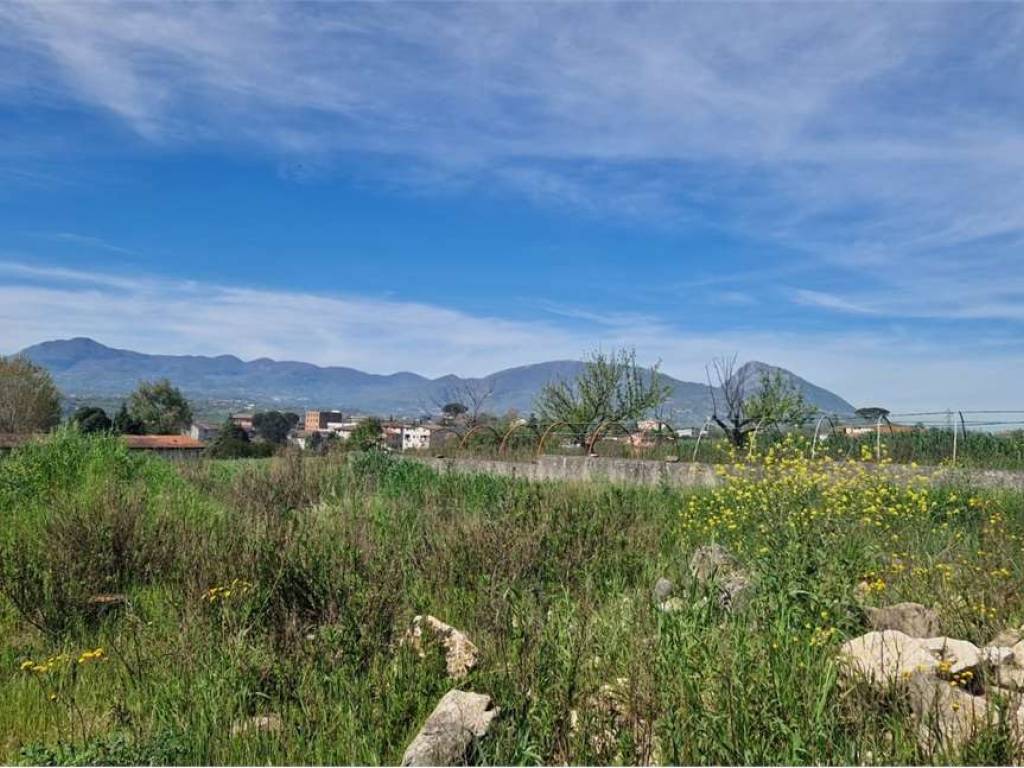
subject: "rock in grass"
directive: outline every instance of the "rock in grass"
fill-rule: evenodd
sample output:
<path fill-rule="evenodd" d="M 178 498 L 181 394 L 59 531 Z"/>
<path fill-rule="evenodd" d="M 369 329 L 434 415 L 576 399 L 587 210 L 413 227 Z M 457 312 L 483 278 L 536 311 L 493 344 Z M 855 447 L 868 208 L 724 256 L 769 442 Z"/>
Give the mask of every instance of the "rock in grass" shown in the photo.
<path fill-rule="evenodd" d="M 1013 647 L 1024 640 L 1024 631 L 1020 628 L 1010 628 L 1000 631 L 989 643 L 990 646 L 996 646 Z"/>
<path fill-rule="evenodd" d="M 755 584 L 745 573 L 735 572 L 722 581 L 718 596 L 719 604 L 722 608 L 731 612 L 736 612 L 744 610 L 753 598 L 755 591 Z"/>
<path fill-rule="evenodd" d="M 674 590 L 674 586 L 672 582 L 666 578 L 662 577 L 657 580 L 652 590 L 654 599 L 657 604 L 661 604 L 670 598 Z"/>
<path fill-rule="evenodd" d="M 894 630 L 901 632 L 911 637 L 925 638 L 936 637 L 939 633 L 939 618 L 937 613 L 932 609 L 918 603 L 910 602 L 905 602 L 880 608 L 867 608 L 866 612 L 869 625 L 875 631 Z"/>
<path fill-rule="evenodd" d="M 281 716 L 275 713 L 269 713 L 271 714 L 255 716 L 234 723 L 231 728 L 231 736 L 236 737 L 254 733 L 279 733 L 283 728 L 283 722 Z"/>
<path fill-rule="evenodd" d="M 697 548 L 690 560 L 690 573 L 699 584 L 706 586 L 713 584 L 717 587 L 717 597 L 719 606 L 727 611 L 734 612 L 744 609 L 749 603 L 755 592 L 755 582 L 742 568 L 739 562 L 728 550 L 717 543 Z"/>
<path fill-rule="evenodd" d="M 698 547 L 692 556 L 690 562 L 690 571 L 696 581 L 702 584 L 706 584 L 717 578 L 722 578 L 740 570 L 739 561 L 726 549 L 715 542 L 714 544 Z"/>
<path fill-rule="evenodd" d="M 894 682 L 902 681 L 919 672 L 935 672 L 940 664 L 937 658 L 917 639 L 896 630 L 872 631 L 847 642 L 839 650 L 840 670 L 848 676 L 861 676 L 874 686 L 885 689 Z"/>
<path fill-rule="evenodd" d="M 976 672 L 982 661 L 982 655 L 978 647 L 970 642 L 946 637 L 933 637 L 920 640 L 921 646 L 932 654 L 939 661 L 940 673 L 945 676 L 958 675 L 967 671 Z"/>
<path fill-rule="evenodd" d="M 908 684 L 910 704 L 918 724 L 918 743 L 926 751 L 959 749 L 990 722 L 989 702 L 982 696 L 973 695 L 960 687 L 938 678 L 926 671 L 912 674 Z"/>
<path fill-rule="evenodd" d="M 993 677 L 996 685 L 1017 695 L 1024 694 L 1024 641 L 1020 641 L 1010 648 L 996 646 L 994 650 L 991 646 L 982 649 L 982 653 L 992 662 L 994 653 L 998 653 L 999 663 L 994 664 L 994 673 Z M 1009 657 L 1005 654 L 1009 651 Z"/>
<path fill-rule="evenodd" d="M 464 764 L 472 744 L 487 734 L 492 721 L 499 714 L 499 709 L 492 706 L 491 696 L 451 689 L 439 702 L 403 755 L 401 766 L 448 766 Z"/>
<path fill-rule="evenodd" d="M 1015 661 L 1015 655 L 1013 649 L 1005 646 L 995 646 L 992 645 L 983 647 L 979 651 L 979 655 L 982 662 L 987 665 L 994 667 L 1013 664 Z"/>
<path fill-rule="evenodd" d="M 479 651 L 463 632 L 430 615 L 416 615 L 403 641 L 412 647 L 421 657 L 425 655 L 424 640 L 425 633 L 442 644 L 445 650 L 446 665 L 449 676 L 455 679 L 463 678 L 478 662 Z"/>
<path fill-rule="evenodd" d="M 98 616 L 102 616 L 113 611 L 126 608 L 130 605 L 127 595 L 119 593 L 104 593 L 93 595 L 87 599 L 86 603 L 90 610 Z"/>
<path fill-rule="evenodd" d="M 1024 692 L 1024 668 L 1008 665 L 1003 665 L 996 669 L 994 675 L 995 683 L 996 687 L 1004 689 L 1018 695 Z"/>

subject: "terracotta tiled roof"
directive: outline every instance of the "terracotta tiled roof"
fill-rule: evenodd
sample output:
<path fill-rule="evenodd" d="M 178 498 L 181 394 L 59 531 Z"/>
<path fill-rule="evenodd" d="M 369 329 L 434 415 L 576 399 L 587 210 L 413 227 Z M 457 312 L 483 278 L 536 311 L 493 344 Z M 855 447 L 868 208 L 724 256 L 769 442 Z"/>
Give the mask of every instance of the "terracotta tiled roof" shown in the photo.
<path fill-rule="evenodd" d="M 186 435 L 122 435 L 122 439 L 129 448 L 134 449 L 203 449 L 205 444 Z"/>

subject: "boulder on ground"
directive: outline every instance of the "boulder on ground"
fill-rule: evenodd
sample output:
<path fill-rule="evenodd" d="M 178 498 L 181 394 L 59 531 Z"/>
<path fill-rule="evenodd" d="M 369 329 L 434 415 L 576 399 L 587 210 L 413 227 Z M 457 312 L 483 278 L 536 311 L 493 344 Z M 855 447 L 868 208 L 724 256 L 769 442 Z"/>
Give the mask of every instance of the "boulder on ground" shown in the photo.
<path fill-rule="evenodd" d="M 1024 694 L 1024 641 L 1016 643 L 1012 648 L 998 647 L 994 648 L 988 647 L 982 650 L 990 657 L 998 656 L 999 662 L 994 664 L 994 684 L 1015 695 Z"/>
<path fill-rule="evenodd" d="M 919 640 L 896 630 L 872 631 L 846 642 L 840 649 L 840 670 L 849 676 L 860 675 L 875 685 L 886 686 L 918 672 L 934 672 L 938 667 L 938 660 Z"/>
<path fill-rule="evenodd" d="M 499 709 L 493 706 L 490 696 L 453 689 L 442 697 L 404 753 L 401 762 L 401 766 L 448 766 L 464 764 L 471 747 L 475 741 L 486 735 L 493 719 L 498 715 Z"/>
<path fill-rule="evenodd" d="M 994 683 L 996 686 L 1014 694 L 1024 694 L 1024 669 L 1013 665 L 1002 665 L 996 668 L 994 675 Z"/>
<path fill-rule="evenodd" d="M 657 604 L 663 603 L 671 597 L 674 589 L 674 585 L 669 579 L 662 577 L 657 580 L 652 591 L 654 599 Z"/>
<path fill-rule="evenodd" d="M 967 671 L 976 671 L 982 660 L 981 651 L 971 642 L 945 637 L 933 637 L 920 640 L 922 647 L 931 652 L 939 663 L 939 673 L 944 676 L 957 675 Z"/>
<path fill-rule="evenodd" d="M 989 643 L 989 645 L 996 646 L 1013 647 L 1024 640 L 1024 628 L 1008 628 L 999 632 Z"/>
<path fill-rule="evenodd" d="M 1021 705 L 1018 685 L 1023 684 L 1024 665 L 1017 666 L 1016 648 L 990 646 L 980 649 L 966 641 L 945 637 L 915 638 L 896 630 L 872 631 L 847 642 L 840 649 L 840 670 L 844 675 L 861 677 L 881 693 L 902 692 L 907 696 L 917 723 L 919 745 L 926 751 L 959 749 L 983 728 L 1005 718 L 1014 739 L 1024 738 L 1024 709 Z M 989 693 L 1000 692 L 1008 704 L 994 705 L 989 699 Z"/>
<path fill-rule="evenodd" d="M 463 632 L 430 615 L 416 615 L 403 641 L 412 647 L 421 657 L 425 655 L 424 642 L 424 632 L 444 646 L 447 670 L 450 677 L 457 679 L 464 677 L 478 662 L 479 651 Z"/>
<path fill-rule="evenodd" d="M 990 722 L 989 704 L 983 696 L 974 695 L 956 685 L 925 672 L 912 675 L 908 687 L 911 706 L 918 723 L 918 742 L 926 751 L 959 749 Z"/>
<path fill-rule="evenodd" d="M 932 609 L 918 603 L 910 602 L 904 602 L 895 605 L 879 608 L 867 608 L 866 612 L 870 628 L 877 631 L 896 630 L 912 637 L 925 638 L 933 637 L 939 634 L 939 618 L 937 613 Z"/>
<path fill-rule="evenodd" d="M 723 578 L 740 569 L 740 563 L 729 551 L 719 544 L 715 543 L 710 545 L 701 546 L 696 549 L 690 560 L 690 572 L 699 583 L 705 584 L 717 578 Z"/>
<path fill-rule="evenodd" d="M 993 667 L 1015 663 L 1015 655 L 1013 649 L 1008 647 L 990 645 L 984 647 L 979 650 L 979 655 L 981 662 Z"/>
<path fill-rule="evenodd" d="M 744 609 L 755 593 L 755 583 L 742 568 L 740 563 L 730 552 L 717 543 L 700 547 L 694 552 L 690 562 L 690 571 L 695 580 L 704 587 L 713 584 L 717 587 L 717 597 L 719 606 L 725 610 L 734 612 Z"/>
<path fill-rule="evenodd" d="M 231 728 L 231 736 L 236 737 L 253 733 L 279 733 L 283 728 L 283 722 L 281 716 L 275 713 L 270 714 L 254 716 L 248 718 L 234 723 Z"/>
<path fill-rule="evenodd" d="M 719 603 L 722 608 L 734 612 L 744 610 L 750 602 L 755 593 L 755 584 L 745 573 L 735 572 L 721 582 L 719 594 Z"/>

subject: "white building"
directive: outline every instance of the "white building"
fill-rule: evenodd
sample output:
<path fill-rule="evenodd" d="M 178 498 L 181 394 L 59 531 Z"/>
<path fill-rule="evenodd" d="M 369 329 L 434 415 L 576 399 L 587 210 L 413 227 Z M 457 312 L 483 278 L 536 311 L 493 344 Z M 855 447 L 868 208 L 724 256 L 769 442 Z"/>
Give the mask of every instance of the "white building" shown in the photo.
<path fill-rule="evenodd" d="M 423 426 L 406 426 L 402 428 L 402 450 L 425 450 L 429 448 L 430 444 L 431 430 Z"/>
<path fill-rule="evenodd" d="M 334 432 L 341 440 L 348 440 L 357 426 L 358 422 L 352 421 L 335 422 L 331 421 L 326 423 L 326 432 Z"/>
<path fill-rule="evenodd" d="M 383 425 L 383 432 L 385 444 L 392 450 L 427 450 L 430 446 L 431 430 L 424 426 L 415 426 L 393 423 Z"/>

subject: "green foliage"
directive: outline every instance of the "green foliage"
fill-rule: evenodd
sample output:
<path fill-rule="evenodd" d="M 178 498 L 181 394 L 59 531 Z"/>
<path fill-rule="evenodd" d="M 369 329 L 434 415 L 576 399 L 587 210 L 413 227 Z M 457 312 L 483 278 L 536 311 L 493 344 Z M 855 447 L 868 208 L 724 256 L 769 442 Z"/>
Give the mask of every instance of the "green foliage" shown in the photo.
<path fill-rule="evenodd" d="M 274 454 L 274 443 L 253 443 L 244 429 L 229 418 L 225 422 L 216 437 L 206 449 L 205 454 L 211 458 L 221 459 L 264 458 Z"/>
<path fill-rule="evenodd" d="M 778 370 L 761 372 L 757 388 L 746 398 L 745 407 L 746 416 L 757 424 L 763 430 L 780 424 L 793 427 L 801 427 L 808 423 L 817 411 L 816 407 L 808 403 L 801 392 Z"/>
<path fill-rule="evenodd" d="M 862 418 L 875 423 L 878 419 L 886 420 L 891 412 L 887 409 L 880 407 L 864 407 L 856 409 L 855 413 Z"/>
<path fill-rule="evenodd" d="M 381 447 L 383 435 L 383 426 L 379 419 L 373 417 L 369 417 L 360 421 L 352 433 L 348 440 L 349 445 L 355 449 L 365 451 Z"/>
<path fill-rule="evenodd" d="M 645 371 L 635 364 L 635 351 L 619 350 L 609 353 L 595 352 L 585 362 L 584 368 L 574 382 L 559 381 L 546 385 L 538 397 L 536 409 L 541 420 L 550 424 L 564 422 L 578 444 L 585 444 L 597 429 L 606 424 L 633 421 L 653 412 L 666 401 L 670 391 L 659 382 L 657 365 Z"/>
<path fill-rule="evenodd" d="M 299 415 L 292 413 L 285 413 L 278 411 L 257 412 L 253 417 L 253 427 L 257 435 L 265 441 L 279 445 L 284 444 L 290 431 L 299 422 Z"/>
<path fill-rule="evenodd" d="M 464 414 L 468 411 L 468 407 L 462 403 L 456 402 L 451 402 L 444 405 L 441 410 L 445 417 L 453 419 Z"/>
<path fill-rule="evenodd" d="M 70 420 L 84 433 L 107 432 L 113 430 L 113 423 L 102 408 L 91 406 L 84 406 L 77 408 Z"/>
<path fill-rule="evenodd" d="M 49 431 L 59 423 L 61 412 L 61 395 L 48 371 L 21 355 L 9 357 L 0 356 L 0 433 L 11 433 L 22 434 Z"/>
<path fill-rule="evenodd" d="M 83 744 L 65 743 L 30 743 L 19 750 L 17 764 L 33 766 L 154 765 L 171 765 L 184 763 L 188 752 L 185 735 L 165 732 L 143 742 L 136 742 L 129 732 L 115 731 L 89 740 Z"/>
<path fill-rule="evenodd" d="M 991 469 L 1024 469 L 1024 430 L 996 433 L 975 431 L 957 435 L 957 465 Z M 883 455 L 897 463 L 906 464 L 914 462 L 926 465 L 948 464 L 952 459 L 953 441 L 953 429 L 923 428 L 901 432 L 890 432 L 884 422 L 880 429 Z M 859 436 L 829 435 L 822 450 L 835 457 L 858 456 L 864 449 L 874 456 L 876 448 L 876 435 L 874 431 Z"/>
<path fill-rule="evenodd" d="M 192 411 L 188 402 L 177 387 L 173 386 L 169 380 L 163 379 L 152 382 L 142 381 L 129 398 L 128 411 L 133 419 L 141 423 L 147 434 L 178 434 L 192 422 Z"/>
<path fill-rule="evenodd" d="M 140 435 L 145 433 L 145 427 L 143 423 L 132 415 L 128 410 L 126 405 L 123 401 L 118 412 L 113 419 L 112 426 L 113 431 L 119 434 L 134 435 Z"/>
<path fill-rule="evenodd" d="M 324 455 L 330 452 L 341 444 L 337 434 L 333 432 L 324 433 L 318 432 L 313 432 L 307 437 L 305 446 L 307 451 L 317 455 Z"/>

